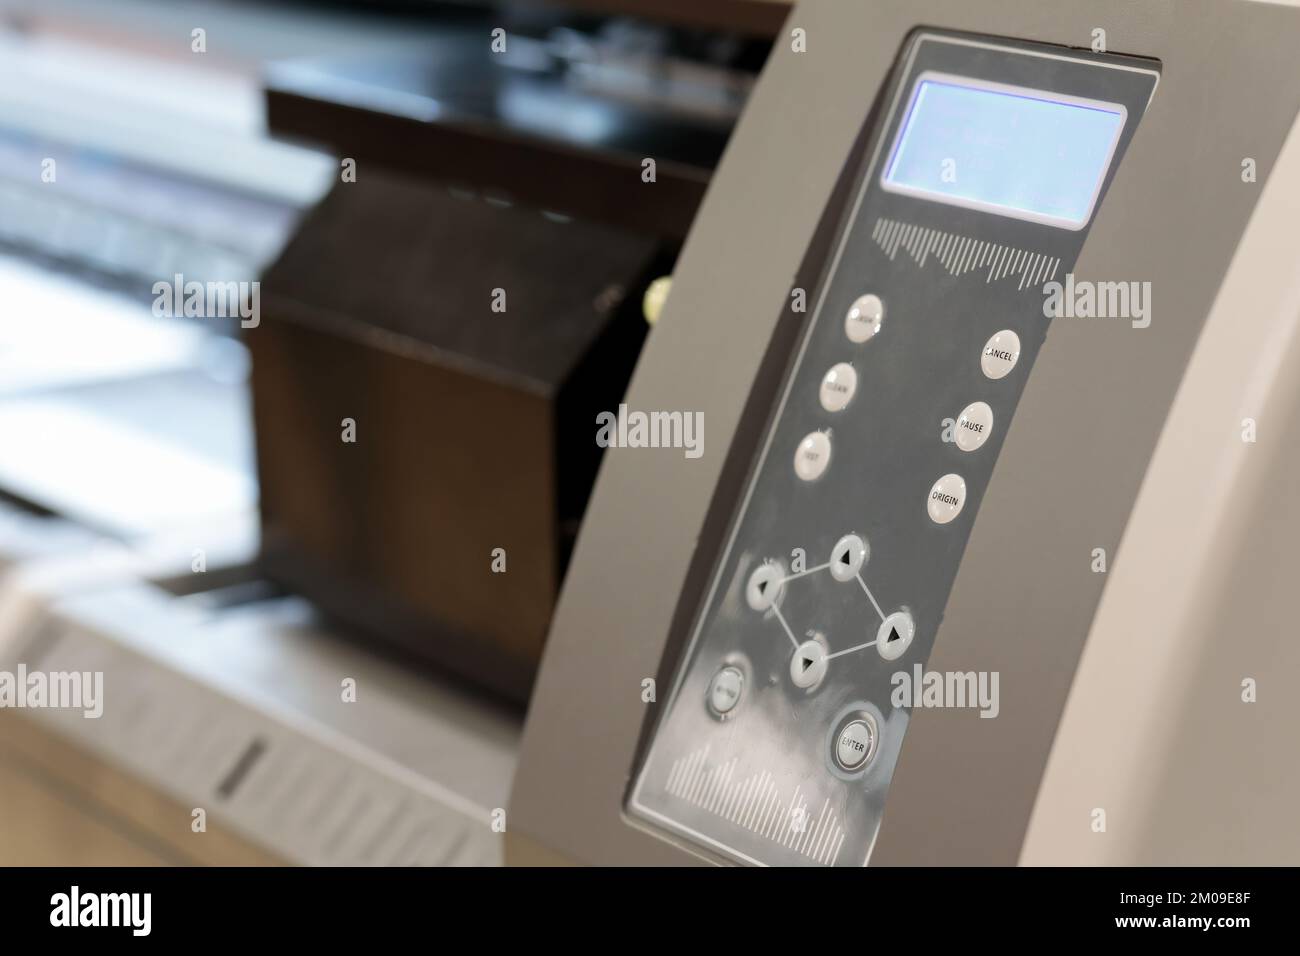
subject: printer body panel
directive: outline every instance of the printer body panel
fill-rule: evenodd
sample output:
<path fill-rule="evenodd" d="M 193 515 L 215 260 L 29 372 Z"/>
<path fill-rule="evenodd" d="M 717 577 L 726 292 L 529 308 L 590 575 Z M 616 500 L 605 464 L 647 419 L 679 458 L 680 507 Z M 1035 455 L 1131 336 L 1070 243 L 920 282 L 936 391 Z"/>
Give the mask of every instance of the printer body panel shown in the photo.
<path fill-rule="evenodd" d="M 1300 501 L 1291 491 L 1300 461 L 1300 271 L 1294 229 L 1300 218 L 1300 129 L 1297 122 L 1280 154 L 1214 303 L 1152 458 L 1085 646 L 1039 791 L 1020 859 L 1022 863 L 1104 865 L 1288 865 L 1300 855 L 1300 835 L 1290 823 L 1300 786 L 1300 766 L 1292 758 L 1294 728 L 1300 724 L 1300 701 L 1280 680 L 1300 669 L 1300 647 L 1292 637 L 1295 565 L 1291 557 L 1300 527 Z M 1098 809 L 1107 811 L 1104 840 L 1088 825 Z"/>

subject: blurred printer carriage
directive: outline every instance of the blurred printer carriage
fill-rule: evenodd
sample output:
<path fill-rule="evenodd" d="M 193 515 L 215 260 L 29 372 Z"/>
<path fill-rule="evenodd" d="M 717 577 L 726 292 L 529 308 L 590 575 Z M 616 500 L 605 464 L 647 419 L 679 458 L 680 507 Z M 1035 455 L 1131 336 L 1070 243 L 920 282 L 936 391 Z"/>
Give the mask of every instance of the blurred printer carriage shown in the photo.
<path fill-rule="evenodd" d="M 597 465 L 592 423 L 599 410 L 617 402 L 645 335 L 636 292 L 647 282 L 656 251 L 654 240 L 579 222 L 556 222 L 533 211 L 495 205 L 369 170 L 357 183 L 336 187 L 266 277 L 266 321 L 250 335 L 263 524 L 262 570 L 346 621 L 518 701 L 527 696 L 570 543 Z M 350 268 L 321 270 L 320 262 L 349 263 Z"/>
<path fill-rule="evenodd" d="M 671 11 L 701 25 L 690 29 L 523 6 L 504 11 L 509 34 L 504 56 L 493 52 L 490 20 L 471 16 L 428 48 L 391 58 L 285 63 L 268 72 L 268 118 L 275 135 L 321 142 L 342 157 L 346 172 L 263 279 L 264 322 L 249 334 L 263 525 L 261 571 L 377 640 L 521 703 L 529 693 L 561 579 L 598 465 L 597 415 L 617 409 L 646 335 L 641 300 L 649 282 L 669 271 L 764 53 L 783 8 L 768 3 Z M 354 422 L 354 441 L 340 440 L 346 422 Z"/>

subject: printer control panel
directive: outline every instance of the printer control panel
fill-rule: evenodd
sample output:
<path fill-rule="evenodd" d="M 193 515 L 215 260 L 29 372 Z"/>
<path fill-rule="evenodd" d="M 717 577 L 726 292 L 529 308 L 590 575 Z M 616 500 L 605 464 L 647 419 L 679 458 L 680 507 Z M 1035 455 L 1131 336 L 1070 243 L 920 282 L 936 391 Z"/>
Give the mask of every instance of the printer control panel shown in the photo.
<path fill-rule="evenodd" d="M 848 211 L 817 289 L 808 290 L 809 317 L 778 396 L 754 396 L 774 406 L 665 702 L 634 775 L 627 805 L 630 816 L 736 862 L 789 865 L 864 865 L 870 855 L 911 711 L 910 686 L 918 684 L 998 454 L 1057 305 L 1075 292 L 1071 273 L 1097 209 L 1159 80 L 1155 63 L 993 38 L 920 31 L 909 38 L 885 88 Z"/>

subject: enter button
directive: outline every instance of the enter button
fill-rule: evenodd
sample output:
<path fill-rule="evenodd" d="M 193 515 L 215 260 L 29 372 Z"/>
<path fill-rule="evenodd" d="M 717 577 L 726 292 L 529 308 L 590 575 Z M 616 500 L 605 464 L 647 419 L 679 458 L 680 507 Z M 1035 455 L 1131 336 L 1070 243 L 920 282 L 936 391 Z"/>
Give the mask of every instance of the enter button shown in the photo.
<path fill-rule="evenodd" d="M 865 719 L 855 719 L 843 727 L 838 736 L 835 748 L 835 760 L 842 770 L 851 772 L 860 769 L 873 754 L 875 746 L 874 733 L 870 724 Z"/>

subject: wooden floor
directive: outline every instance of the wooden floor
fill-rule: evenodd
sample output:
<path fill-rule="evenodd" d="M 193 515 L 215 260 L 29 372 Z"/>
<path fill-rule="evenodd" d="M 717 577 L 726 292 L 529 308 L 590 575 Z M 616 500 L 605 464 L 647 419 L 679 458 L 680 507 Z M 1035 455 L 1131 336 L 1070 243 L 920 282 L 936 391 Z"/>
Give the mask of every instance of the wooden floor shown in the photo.
<path fill-rule="evenodd" d="M 99 761 L 12 711 L 0 711 L 0 866 L 30 865 L 35 866 L 273 865 L 284 862 L 209 819 L 206 832 L 196 833 L 191 828 L 192 808 L 181 806 L 168 796 Z"/>

